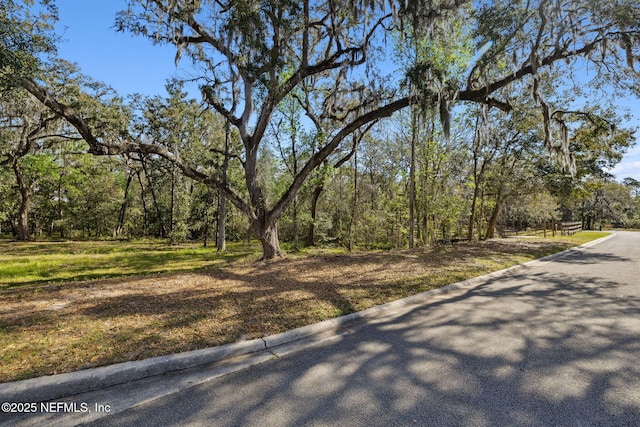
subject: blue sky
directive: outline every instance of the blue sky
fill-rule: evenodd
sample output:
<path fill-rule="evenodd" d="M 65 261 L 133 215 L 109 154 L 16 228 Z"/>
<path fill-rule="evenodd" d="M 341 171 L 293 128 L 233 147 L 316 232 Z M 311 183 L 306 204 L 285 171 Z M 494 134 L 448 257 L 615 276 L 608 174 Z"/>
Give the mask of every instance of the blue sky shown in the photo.
<path fill-rule="evenodd" d="M 60 21 L 57 29 L 65 41 L 59 46 L 59 57 L 78 63 L 83 73 L 112 86 L 123 96 L 137 92 L 146 95 L 161 95 L 165 93 L 164 86 L 167 79 L 173 76 L 188 76 L 186 69 L 176 68 L 174 63 L 175 49 L 169 46 L 154 46 L 148 40 L 141 37 L 135 37 L 128 33 L 118 33 L 113 27 L 116 12 L 125 7 L 125 2 L 117 0 L 57 0 Z M 640 181 L 640 146 L 637 146 L 629 150 L 623 161 L 612 170 L 618 181 L 630 176 Z M 622 101 L 622 105 L 630 108 L 634 118 L 628 125 L 640 127 L 640 100 L 630 98 Z M 640 143 L 640 130 L 635 138 Z"/>
<path fill-rule="evenodd" d="M 146 39 L 126 33 L 117 32 L 114 27 L 115 13 L 126 6 L 124 1 L 110 0 L 89 1 L 85 0 L 56 0 L 59 10 L 59 21 L 57 29 L 64 41 L 59 46 L 58 54 L 61 58 L 78 63 L 83 73 L 97 80 L 111 85 L 123 96 L 137 92 L 146 95 L 165 94 L 164 85 L 169 77 L 185 74 L 174 65 L 175 49 L 169 46 L 154 46 Z"/>

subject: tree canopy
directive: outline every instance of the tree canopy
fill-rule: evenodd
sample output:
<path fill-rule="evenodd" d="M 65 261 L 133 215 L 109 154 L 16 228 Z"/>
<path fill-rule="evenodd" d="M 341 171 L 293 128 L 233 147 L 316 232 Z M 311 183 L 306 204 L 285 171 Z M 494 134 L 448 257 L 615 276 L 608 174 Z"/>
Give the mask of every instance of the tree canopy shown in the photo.
<path fill-rule="evenodd" d="M 89 152 L 98 155 L 134 154 L 164 158 L 187 176 L 216 190 L 246 216 L 256 236 L 261 240 L 265 258 L 280 256 L 277 223 L 309 180 L 333 156 L 352 144 L 350 136 L 413 104 L 438 112 L 445 138 L 450 138 L 451 112 L 456 105 L 471 103 L 501 112 L 507 120 L 516 120 L 524 110 L 540 124 L 542 143 L 573 171 L 578 150 L 596 151 L 615 145 L 621 148 L 631 135 L 606 114 L 564 98 L 569 91 L 586 96 L 585 86 L 637 93 L 640 37 L 640 8 L 636 0 L 566 2 L 557 0 L 471 2 L 463 0 L 421 1 L 351 0 L 346 3 L 332 0 L 272 0 L 259 2 L 246 0 L 129 0 L 115 19 L 117 29 L 148 38 L 152 44 L 169 44 L 176 47 L 175 62 L 189 60 L 198 72 L 195 78 L 207 106 L 238 133 L 239 146 L 224 156 L 242 169 L 243 181 L 230 180 L 183 153 L 159 134 L 137 135 L 120 120 L 127 116 L 116 97 L 106 102 L 110 126 L 96 126 L 77 100 L 82 97 L 56 93 L 43 75 L 47 68 L 40 58 L 42 52 L 53 52 L 56 40 L 49 28 L 56 12 L 52 1 L 41 2 L 49 12 L 38 25 L 31 24 L 29 9 L 8 0 L 1 24 L 4 81 L 10 78 L 74 127 L 89 145 Z M 287 185 L 268 199 L 259 156 L 271 138 L 270 125 L 291 100 L 299 105 L 316 137 L 311 149 L 295 160 L 298 164 Z M 419 41 L 428 47 L 413 62 L 391 66 L 394 45 Z M 593 70 L 588 83 L 581 74 L 586 67 Z"/>

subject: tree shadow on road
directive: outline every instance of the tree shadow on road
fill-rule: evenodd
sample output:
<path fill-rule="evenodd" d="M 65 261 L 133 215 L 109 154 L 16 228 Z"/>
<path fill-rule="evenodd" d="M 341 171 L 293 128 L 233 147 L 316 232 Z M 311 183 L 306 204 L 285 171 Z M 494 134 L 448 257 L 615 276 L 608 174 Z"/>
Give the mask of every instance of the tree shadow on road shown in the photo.
<path fill-rule="evenodd" d="M 590 249 L 588 251 L 582 250 L 572 250 L 560 257 L 554 258 L 554 262 L 560 262 L 558 263 L 568 264 L 591 265 L 597 263 L 629 262 L 634 262 L 632 258 L 620 256 L 616 254 Z"/>

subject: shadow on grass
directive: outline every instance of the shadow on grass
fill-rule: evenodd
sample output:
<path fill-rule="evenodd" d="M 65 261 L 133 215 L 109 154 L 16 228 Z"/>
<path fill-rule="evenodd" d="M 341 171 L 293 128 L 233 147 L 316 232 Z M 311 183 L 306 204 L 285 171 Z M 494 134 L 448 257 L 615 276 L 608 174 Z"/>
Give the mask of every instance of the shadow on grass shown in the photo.
<path fill-rule="evenodd" d="M 344 256 L 334 255 L 323 255 L 300 259 L 288 259 L 255 264 L 250 272 L 240 274 L 229 268 L 199 271 L 195 280 L 205 282 L 215 280 L 228 286 L 172 291 L 160 296 L 140 292 L 101 299 L 85 309 L 83 315 L 108 319 L 114 315 L 123 316 L 143 315 L 158 318 L 160 329 L 197 327 L 198 322 L 206 318 L 214 322 L 233 324 L 233 330 L 228 330 L 223 342 L 232 342 L 242 336 L 257 337 L 284 331 L 317 321 L 354 312 L 481 274 L 489 270 L 469 264 L 478 254 L 478 247 L 470 245 L 452 247 L 437 248 L 437 257 L 428 251 L 400 251 L 371 254 L 367 253 Z M 415 276 L 402 276 L 395 273 L 381 279 L 401 262 L 407 271 L 419 270 L 426 265 L 449 270 L 445 276 L 429 276 L 427 271 Z M 511 255 L 508 245 L 495 242 L 484 246 L 495 257 Z M 532 256 L 538 249 L 524 251 Z M 333 271 L 333 275 L 326 276 L 322 271 Z M 362 269 L 371 273 L 365 275 Z"/>
<path fill-rule="evenodd" d="M 486 272 L 491 269 L 485 266 L 484 271 L 472 261 L 480 255 L 506 260 L 515 250 L 513 244 L 494 241 L 480 244 L 465 244 L 438 247 L 433 250 L 396 251 L 345 255 L 320 255 L 298 259 L 292 258 L 252 264 L 241 269 L 229 268 L 201 269 L 187 276 L 195 282 L 182 289 L 178 282 L 173 290 L 172 280 L 181 275 L 167 274 L 138 286 L 135 290 L 126 291 L 127 279 L 111 279 L 108 285 L 123 286 L 122 290 L 115 290 L 116 295 L 101 294 L 100 282 L 71 283 L 49 288 L 65 290 L 64 295 L 55 298 L 73 299 L 77 295 L 84 294 L 81 303 L 71 302 L 68 307 L 54 314 L 48 295 L 44 294 L 29 316 L 22 312 L 22 303 L 14 304 L 17 308 L 11 313 L 4 312 L 15 321 L 4 321 L 4 332 L 19 333 L 22 328 L 43 329 L 57 322 L 82 322 L 103 325 L 123 319 L 135 319 L 135 335 L 129 330 L 98 331 L 103 345 L 97 365 L 167 354 L 231 342 L 243 337 L 254 338 L 279 332 L 357 311 Z M 518 251 L 528 254 L 541 250 L 539 245 L 518 244 Z M 154 284 L 164 287 L 160 292 L 154 294 Z M 125 348 L 138 348 L 133 356 Z M 432 274 L 438 267 L 443 269 L 441 274 Z M 235 253 L 224 256 L 237 257 L 245 255 Z M 121 262 L 131 262 L 119 254 Z M 51 316 L 42 321 L 41 313 Z M 168 259 L 163 255 L 160 259 L 165 263 Z M 33 291 L 25 288 L 25 296 Z"/>
<path fill-rule="evenodd" d="M 0 279 L 0 290 L 19 287 L 101 279 L 138 276 L 176 272 L 196 271 L 233 263 L 256 254 L 253 249 L 241 250 L 236 250 L 232 252 L 218 253 L 213 249 L 208 251 L 198 250 L 179 250 L 168 248 L 160 252 L 154 248 L 153 250 L 138 250 L 127 253 L 104 253 L 105 257 L 91 258 L 83 258 L 80 254 L 74 261 L 73 256 L 59 261 L 47 260 L 41 261 L 47 265 L 42 267 L 38 262 L 27 259 L 12 271 L 8 268 L 0 269 L 0 274 L 5 277 Z M 23 278 L 29 276 L 35 277 L 27 282 Z M 12 280 L 11 276 L 19 279 Z"/>
<path fill-rule="evenodd" d="M 493 280 L 466 293 L 445 300 L 422 305 L 394 319 L 377 321 L 363 326 L 354 334 L 216 379 L 96 422 L 92 426 L 123 425 L 262 425 L 268 420 L 275 425 L 456 425 L 492 426 L 601 425 L 619 426 L 636 425 L 640 416 L 640 370 L 637 357 L 640 352 L 640 295 L 631 274 L 638 260 L 596 251 L 585 256 L 593 262 L 603 261 L 601 268 L 581 275 L 582 258 L 529 273 L 514 274 L 507 278 Z M 618 276 L 611 274 L 611 266 L 624 273 Z"/>

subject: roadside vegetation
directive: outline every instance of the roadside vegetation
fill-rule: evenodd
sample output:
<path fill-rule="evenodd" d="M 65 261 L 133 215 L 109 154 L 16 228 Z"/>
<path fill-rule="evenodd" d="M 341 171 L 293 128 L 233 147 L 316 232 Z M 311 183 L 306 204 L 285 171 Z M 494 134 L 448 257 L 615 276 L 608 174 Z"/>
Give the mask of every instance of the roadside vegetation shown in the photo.
<path fill-rule="evenodd" d="M 217 254 L 213 248 L 161 245 L 154 243 L 67 242 L 63 243 L 2 243 L 0 307 L 0 381 L 5 382 L 169 354 L 265 336 L 367 308 L 547 255 L 602 236 L 607 233 L 581 232 L 569 237 L 541 238 L 525 237 L 431 246 L 408 250 L 372 251 L 348 253 L 341 249 L 313 249 L 271 262 L 255 262 L 260 256 L 260 246 L 231 245 L 227 254 Z M 15 266 L 21 263 L 24 269 L 18 274 Z"/>

